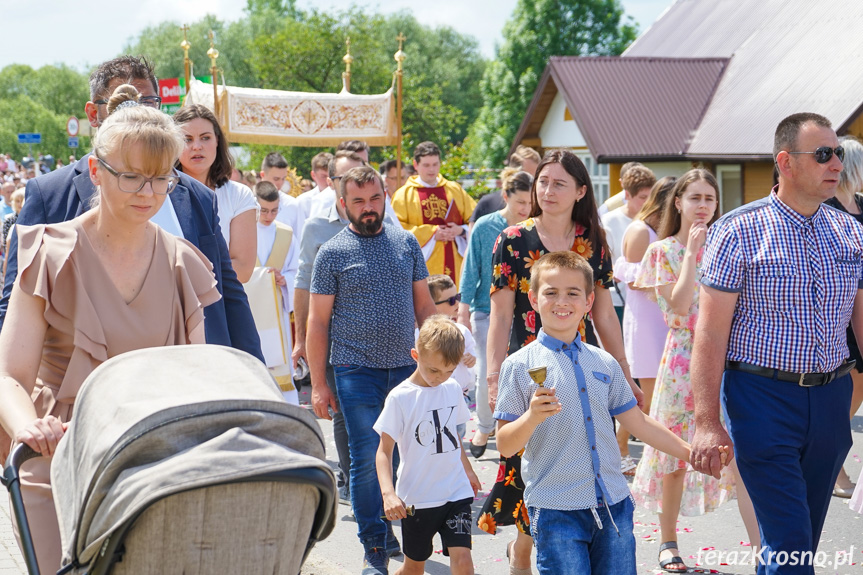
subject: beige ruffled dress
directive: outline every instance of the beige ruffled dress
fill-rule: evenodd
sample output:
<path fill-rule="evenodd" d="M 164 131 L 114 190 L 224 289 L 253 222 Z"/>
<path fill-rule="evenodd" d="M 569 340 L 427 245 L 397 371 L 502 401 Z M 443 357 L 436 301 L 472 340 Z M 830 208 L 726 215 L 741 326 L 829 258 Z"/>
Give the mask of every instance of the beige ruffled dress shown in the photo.
<path fill-rule="evenodd" d="M 66 422 L 71 418 L 76 396 L 83 382 L 94 369 L 108 359 L 128 351 L 151 347 L 188 344 L 191 332 L 204 320 L 204 308 L 220 299 L 210 261 L 194 246 L 159 229 L 156 235 L 152 260 L 141 290 L 128 304 L 114 285 L 83 229 L 80 217 L 60 224 L 18 227 L 19 267 L 18 283 L 22 291 L 45 300 L 44 316 L 48 325 L 37 379 L 29 390 L 39 416 L 53 415 Z M 22 490 L 42 572 L 53 572 L 58 569 L 61 555 L 59 534 L 50 485 L 50 458 L 37 458 L 22 467 Z"/>

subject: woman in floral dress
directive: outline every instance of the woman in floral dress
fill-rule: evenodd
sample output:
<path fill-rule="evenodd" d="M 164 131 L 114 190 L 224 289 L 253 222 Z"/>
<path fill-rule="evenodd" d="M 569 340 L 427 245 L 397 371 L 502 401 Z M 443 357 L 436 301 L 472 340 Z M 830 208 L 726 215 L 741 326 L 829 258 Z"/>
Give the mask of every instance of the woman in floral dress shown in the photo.
<path fill-rule="evenodd" d="M 642 395 L 631 379 L 625 357 L 620 324 L 608 290 L 613 285 L 611 261 L 598 215 L 589 174 L 577 156 L 567 151 L 555 151 L 548 153 L 539 165 L 531 193 L 532 199 L 531 218 L 514 226 L 506 228 L 497 239 L 494 249 L 490 323 L 487 355 L 488 367 L 489 401 L 492 407 L 496 401 L 500 366 L 509 352 L 514 352 L 535 339 L 541 324 L 528 299 L 530 268 L 545 253 L 570 250 L 582 255 L 593 268 L 597 288 L 592 311 L 593 324 L 607 351 L 618 359 L 640 404 Z M 479 519 L 480 528 L 494 534 L 497 525 L 517 524 L 519 532 L 515 542 L 510 542 L 507 548 L 511 575 L 525 575 L 530 573 L 530 555 L 532 547 L 527 512 L 524 506 L 519 454 L 502 462 L 497 481 L 488 498 Z M 591 343 L 596 342 L 589 322 L 583 321 L 580 329 L 582 338 Z"/>
<path fill-rule="evenodd" d="M 690 362 L 693 338 L 698 312 L 700 265 L 708 228 L 717 218 L 718 185 L 713 175 L 705 170 L 695 169 L 683 175 L 676 183 L 669 196 L 658 235 L 662 239 L 651 244 L 643 258 L 635 286 L 643 289 L 652 288 L 669 329 L 657 377 L 650 415 L 688 443 L 694 436 L 694 403 L 690 381 Z M 632 492 L 638 504 L 658 513 L 663 543 L 660 558 L 660 567 L 670 572 L 686 572 L 687 568 L 679 556 L 676 531 L 678 515 L 699 515 L 712 510 L 735 496 L 736 463 L 732 462 L 730 471 L 725 469 L 720 480 L 693 471 L 686 463 L 646 445 L 636 471 Z M 752 544 L 757 547 L 759 541 L 753 508 L 743 488 L 738 490 L 740 508 Z"/>

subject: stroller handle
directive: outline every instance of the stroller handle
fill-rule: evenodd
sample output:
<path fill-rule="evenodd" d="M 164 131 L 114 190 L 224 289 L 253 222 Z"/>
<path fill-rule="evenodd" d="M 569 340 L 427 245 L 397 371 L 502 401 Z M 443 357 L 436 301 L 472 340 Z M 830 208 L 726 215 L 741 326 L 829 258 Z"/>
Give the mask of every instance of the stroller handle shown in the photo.
<path fill-rule="evenodd" d="M 18 525 L 19 533 L 22 545 L 25 562 L 30 575 L 40 575 L 31 533 L 24 506 L 20 488 L 19 470 L 25 461 L 42 456 L 26 444 L 21 443 L 15 446 L 7 459 L 3 472 L 2 483 L 9 490 L 13 512 Z"/>

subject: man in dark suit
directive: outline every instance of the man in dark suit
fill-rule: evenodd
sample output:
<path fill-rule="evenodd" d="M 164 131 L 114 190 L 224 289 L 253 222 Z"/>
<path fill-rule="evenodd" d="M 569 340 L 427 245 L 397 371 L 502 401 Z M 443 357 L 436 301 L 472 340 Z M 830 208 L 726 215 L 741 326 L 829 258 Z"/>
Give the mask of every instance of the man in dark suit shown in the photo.
<path fill-rule="evenodd" d="M 206 187 L 181 172 L 180 181 L 163 208 L 153 219 L 169 232 L 182 236 L 203 252 L 213 265 L 221 300 L 205 308 L 205 330 L 208 343 L 230 346 L 249 353 L 263 361 L 259 339 L 244 290 L 233 269 L 225 241 L 219 227 L 215 194 Z M 74 218 L 89 209 L 91 199 L 96 191 L 88 172 L 89 154 L 76 163 L 29 181 L 26 186 L 25 204 L 16 223 L 22 225 L 56 223 Z M 141 104 L 159 107 L 158 86 L 151 64 L 142 58 L 124 56 L 101 64 L 90 76 L 91 99 L 84 108 L 92 127 L 98 127 L 107 116 L 106 101 L 116 88 L 125 83 L 131 83 L 141 94 Z M 18 272 L 17 251 L 17 234 L 11 235 L 7 268 L 0 307 L 0 329 L 5 318 L 12 287 Z"/>

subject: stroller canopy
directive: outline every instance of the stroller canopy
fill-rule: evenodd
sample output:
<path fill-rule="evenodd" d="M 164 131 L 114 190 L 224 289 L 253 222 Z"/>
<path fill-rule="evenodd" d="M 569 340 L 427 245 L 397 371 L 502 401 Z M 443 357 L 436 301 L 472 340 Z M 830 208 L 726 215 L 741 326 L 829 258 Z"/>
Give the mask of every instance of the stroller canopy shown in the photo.
<path fill-rule="evenodd" d="M 241 481 L 270 473 L 306 467 L 326 468 L 323 437 L 314 416 L 298 406 L 287 404 L 264 365 L 250 355 L 234 349 L 212 345 L 191 345 L 143 349 L 117 356 L 93 371 L 79 392 L 69 430 L 60 443 L 51 466 L 51 478 L 61 533 L 64 563 L 88 564 L 111 533 L 157 500 L 179 492 L 217 484 Z"/>

